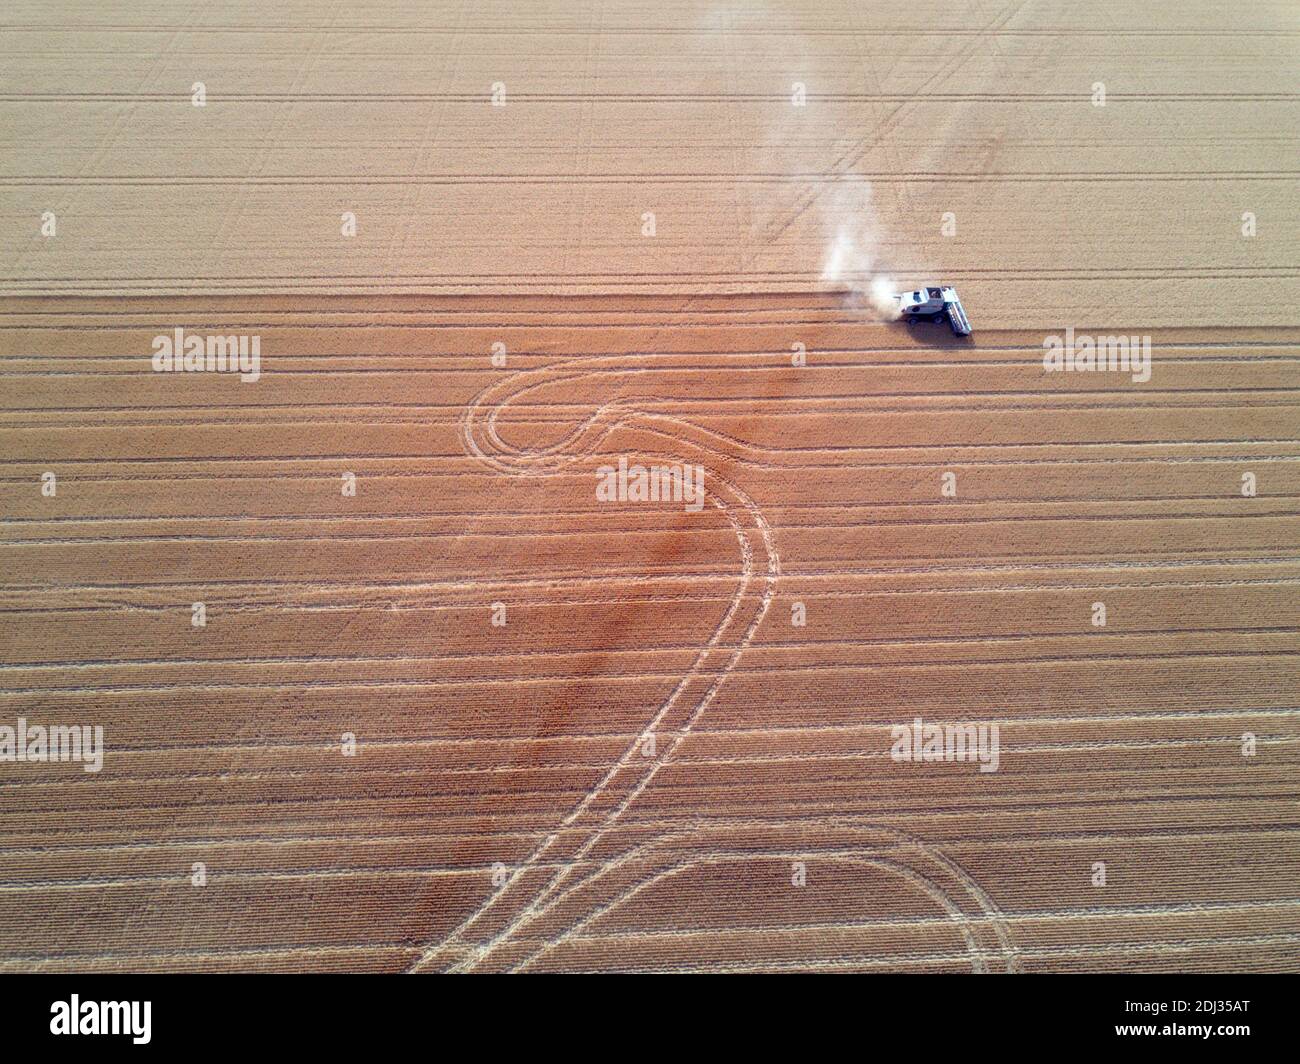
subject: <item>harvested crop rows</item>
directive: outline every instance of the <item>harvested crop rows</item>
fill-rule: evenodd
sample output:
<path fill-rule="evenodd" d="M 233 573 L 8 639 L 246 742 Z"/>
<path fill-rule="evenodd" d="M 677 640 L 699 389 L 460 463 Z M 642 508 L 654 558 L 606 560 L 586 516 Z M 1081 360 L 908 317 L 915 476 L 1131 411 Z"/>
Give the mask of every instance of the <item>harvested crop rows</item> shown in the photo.
<path fill-rule="evenodd" d="M 1161 331 L 1147 391 L 1082 374 L 1044 375 L 1038 334 L 985 331 L 963 344 L 934 328 L 870 324 L 840 296 L 524 299 L 296 298 L 10 302 L 0 354 L 22 388 L 4 393 L 4 715 L 105 723 L 108 755 L 100 775 L 73 765 L 4 765 L 3 952 L 7 968 L 470 970 L 516 968 L 1035 970 L 1291 967 L 1300 933 L 1295 895 L 1300 454 L 1295 439 L 1300 331 L 1273 328 Z M 226 373 L 155 374 L 140 353 L 174 322 L 261 334 L 263 378 L 251 386 Z M 890 727 L 913 718 L 1000 724 L 1000 769 L 891 761 Z M 703 465 L 709 506 L 595 501 L 596 470 L 621 455 Z M 59 474 L 55 498 L 36 490 L 47 469 Z M 1240 495 L 1241 471 L 1257 473 L 1258 495 Z M 956 473 L 957 497 L 940 495 L 942 473 Z M 1107 627 L 1089 623 L 1095 601 L 1107 603 Z M 1242 757 L 1242 733 L 1258 735 L 1258 755 Z M 1090 884 L 1095 861 L 1108 865 L 1105 889 Z M 205 603 L 207 626 L 191 625 L 191 603 Z"/>

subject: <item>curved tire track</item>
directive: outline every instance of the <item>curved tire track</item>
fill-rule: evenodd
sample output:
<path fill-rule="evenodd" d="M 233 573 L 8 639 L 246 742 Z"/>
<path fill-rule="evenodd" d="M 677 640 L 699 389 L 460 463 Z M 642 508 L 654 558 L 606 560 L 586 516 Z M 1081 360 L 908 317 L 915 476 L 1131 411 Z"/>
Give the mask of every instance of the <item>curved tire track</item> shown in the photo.
<path fill-rule="evenodd" d="M 603 446 L 620 429 L 632 429 L 661 438 L 669 449 L 659 454 L 638 448 L 636 457 L 702 465 L 705 471 L 705 499 L 725 517 L 736 535 L 741 565 L 736 588 L 724 614 L 689 669 L 607 773 L 487 899 L 441 941 L 429 943 L 409 970 L 473 971 L 556 910 L 556 906 L 674 842 L 729 826 L 727 821 L 663 835 L 592 870 L 586 859 L 607 836 L 689 735 L 752 640 L 769 609 L 780 574 L 780 559 L 771 529 L 755 501 L 720 468 L 724 462 L 749 463 L 757 448 L 729 439 L 686 420 L 651 410 L 655 396 L 606 402 L 558 442 L 538 448 L 517 447 L 503 439 L 498 429 L 500 413 L 529 392 L 591 377 L 636 376 L 653 372 L 654 354 L 571 359 L 510 375 L 484 389 L 468 404 L 461 425 L 466 452 L 496 472 L 508 477 L 547 477 L 607 459 Z M 894 849 L 906 848 L 914 860 L 902 863 L 870 847 L 835 850 L 803 846 L 780 854 L 797 853 L 829 860 L 850 860 L 892 870 L 930 894 L 960 926 L 976 971 L 988 970 L 984 951 L 973 938 L 972 921 L 994 924 L 1004 959 L 1012 954 L 1009 938 L 997 907 L 966 873 L 925 843 L 892 829 L 860 822 L 860 828 L 885 832 Z M 600 915 L 636 896 L 651 883 L 676 870 L 719 858 L 718 851 L 689 858 L 651 875 L 592 909 L 586 917 L 559 932 L 513 966 L 526 968 Z M 651 734 L 668 738 L 655 758 L 641 757 L 642 741 Z M 958 885 L 955 890 L 941 886 L 934 870 L 940 868 Z M 786 830 L 776 821 L 763 825 L 770 834 Z M 929 873 L 915 866 L 928 861 Z M 734 856 L 758 855 L 753 849 Z"/>

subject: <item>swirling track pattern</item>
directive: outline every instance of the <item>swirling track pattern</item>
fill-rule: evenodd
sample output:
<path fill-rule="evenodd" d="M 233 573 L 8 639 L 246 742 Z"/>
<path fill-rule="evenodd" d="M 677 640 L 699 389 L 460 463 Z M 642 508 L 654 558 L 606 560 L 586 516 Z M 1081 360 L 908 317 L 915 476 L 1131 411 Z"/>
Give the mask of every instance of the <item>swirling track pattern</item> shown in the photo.
<path fill-rule="evenodd" d="M 1015 950 L 998 907 L 964 870 L 924 841 L 860 818 L 824 818 L 818 825 L 849 828 L 860 837 L 856 844 L 809 840 L 780 821 L 718 819 L 663 833 L 602 861 L 589 859 L 611 836 L 624 814 L 675 755 L 727 679 L 769 611 L 780 575 L 780 558 L 773 533 L 759 506 L 727 473 L 728 466 L 747 463 L 756 449 L 680 418 L 654 411 L 655 396 L 608 400 L 559 441 L 543 447 L 519 447 L 502 438 L 498 421 L 509 405 L 538 390 L 594 378 L 650 379 L 663 360 L 650 354 L 572 359 L 515 373 L 488 386 L 468 404 L 461 425 L 466 452 L 496 472 L 508 477 L 547 477 L 608 461 L 607 440 L 625 428 L 663 439 L 665 451 L 638 451 L 637 459 L 701 465 L 705 472 L 705 499 L 725 517 L 736 537 L 741 562 L 737 582 L 726 611 L 684 675 L 607 772 L 487 899 L 444 938 L 428 944 L 409 970 L 468 971 L 490 967 L 535 968 L 601 917 L 683 870 L 735 860 L 774 859 L 847 864 L 887 871 L 929 896 L 959 929 L 973 971 L 1016 970 Z M 557 913 L 578 903 L 580 915 L 557 927 L 551 925 Z M 752 845 L 736 848 L 734 835 L 761 833 Z M 656 737 L 657 757 L 642 757 L 643 741 Z"/>

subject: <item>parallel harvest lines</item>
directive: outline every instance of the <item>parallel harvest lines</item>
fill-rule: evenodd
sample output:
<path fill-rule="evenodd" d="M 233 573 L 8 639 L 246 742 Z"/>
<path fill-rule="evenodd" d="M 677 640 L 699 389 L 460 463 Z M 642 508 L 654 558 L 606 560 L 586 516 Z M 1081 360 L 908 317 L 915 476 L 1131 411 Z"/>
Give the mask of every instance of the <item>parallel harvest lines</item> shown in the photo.
<path fill-rule="evenodd" d="M 991 332 L 970 346 L 868 322 L 837 298 L 695 299 L 480 302 L 327 302 L 328 332 L 308 302 L 14 302 L 1 322 L 0 501 L 3 506 L 0 697 L 6 716 L 104 723 L 110 760 L 97 776 L 74 765 L 2 766 L 0 905 L 11 969 L 651 968 L 657 970 L 1009 970 L 1291 966 L 1300 819 L 1300 442 L 1294 433 L 1300 334 L 1280 329 L 1156 332 L 1151 383 L 1044 377 L 1033 334 Z M 703 459 L 738 491 L 726 512 L 593 501 L 594 466 L 618 453 Z M 149 337 L 177 323 L 256 327 L 265 355 L 259 384 L 148 372 Z M 545 477 L 496 474 L 463 445 L 477 395 L 522 378 L 530 390 L 497 406 L 493 430 L 512 447 L 550 446 L 616 399 L 590 464 L 556 455 Z M 892 762 L 890 728 L 913 717 L 1001 724 L 1000 771 Z M 511 369 L 492 369 L 479 316 L 508 323 Z M 808 371 L 782 366 L 794 334 L 812 337 Z M 652 772 L 632 756 L 648 729 L 663 731 Z M 1092 861 L 1108 862 L 1112 888 L 1088 886 Z M 811 886 L 792 896 L 790 862 L 805 863 Z M 53 500 L 34 490 L 48 468 L 61 476 Z M 203 894 L 187 884 L 194 861 L 211 870 Z M 958 497 L 938 496 L 944 470 L 958 473 Z M 358 733 L 359 757 L 338 755 L 343 732 Z M 341 472 L 358 473 L 356 498 L 339 495 Z M 208 627 L 189 626 L 193 601 L 207 603 Z M 1106 629 L 1088 623 L 1096 599 L 1111 611 Z M 1239 494 L 1245 468 L 1260 478 L 1255 498 Z M 492 886 L 498 864 L 513 870 L 507 892 Z M 1239 753 L 1244 732 L 1258 737 L 1255 759 Z M 509 623 L 488 623 L 499 600 Z"/>

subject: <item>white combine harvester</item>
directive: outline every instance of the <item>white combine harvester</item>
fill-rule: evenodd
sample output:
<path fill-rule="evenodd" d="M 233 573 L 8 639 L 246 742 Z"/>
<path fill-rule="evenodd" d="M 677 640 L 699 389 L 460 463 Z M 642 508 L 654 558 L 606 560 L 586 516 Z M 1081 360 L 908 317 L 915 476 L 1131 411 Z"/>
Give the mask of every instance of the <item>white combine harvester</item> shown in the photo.
<path fill-rule="evenodd" d="M 901 315 L 910 323 L 920 320 L 935 321 L 946 316 L 954 334 L 961 336 L 971 335 L 972 329 L 954 287 L 929 287 L 896 295 Z"/>

